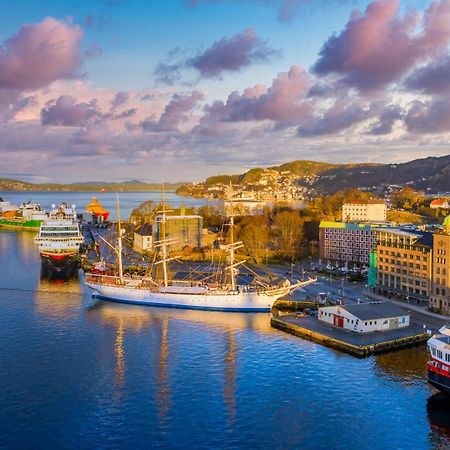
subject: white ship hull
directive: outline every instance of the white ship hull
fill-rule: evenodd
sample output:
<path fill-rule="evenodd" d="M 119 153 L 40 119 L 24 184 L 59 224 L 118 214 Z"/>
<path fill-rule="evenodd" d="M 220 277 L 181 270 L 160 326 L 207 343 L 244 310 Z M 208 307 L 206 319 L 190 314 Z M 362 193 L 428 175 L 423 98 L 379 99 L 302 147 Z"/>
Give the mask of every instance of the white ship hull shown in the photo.
<path fill-rule="evenodd" d="M 270 311 L 274 303 L 277 299 L 286 295 L 292 290 L 292 286 L 288 287 L 283 287 L 257 292 L 246 292 L 242 289 L 233 292 L 229 291 L 222 291 L 222 293 L 201 288 L 188 288 L 184 289 L 170 288 L 162 288 L 157 291 L 151 291 L 147 289 L 140 289 L 132 287 L 120 286 L 111 286 L 87 282 L 86 284 L 95 291 L 94 296 L 105 300 L 143 305 L 179 308 L 192 309 L 251 312 L 257 312 Z"/>

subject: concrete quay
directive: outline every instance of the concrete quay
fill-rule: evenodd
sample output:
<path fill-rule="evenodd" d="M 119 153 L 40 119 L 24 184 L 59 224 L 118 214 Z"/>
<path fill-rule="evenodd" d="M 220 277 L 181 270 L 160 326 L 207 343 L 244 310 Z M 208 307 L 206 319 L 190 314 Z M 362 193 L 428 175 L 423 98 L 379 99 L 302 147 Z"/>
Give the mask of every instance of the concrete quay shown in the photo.
<path fill-rule="evenodd" d="M 315 316 L 300 317 L 293 315 L 284 315 L 282 316 L 273 316 L 271 320 L 271 326 L 285 332 L 304 338 L 358 357 L 366 357 L 373 354 L 388 352 L 397 349 L 413 346 L 426 342 L 429 337 L 422 326 L 414 321 L 410 326 L 387 331 L 361 334 L 331 326 L 329 324 L 319 321 Z"/>

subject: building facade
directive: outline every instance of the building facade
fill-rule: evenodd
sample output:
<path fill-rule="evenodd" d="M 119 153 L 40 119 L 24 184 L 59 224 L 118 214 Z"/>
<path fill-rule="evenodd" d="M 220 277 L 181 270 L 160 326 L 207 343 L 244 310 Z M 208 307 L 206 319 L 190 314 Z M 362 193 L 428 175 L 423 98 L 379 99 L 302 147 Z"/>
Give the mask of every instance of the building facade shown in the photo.
<path fill-rule="evenodd" d="M 137 252 L 142 254 L 146 252 L 152 250 L 152 245 L 153 241 L 152 236 L 152 228 L 151 224 L 145 223 L 134 232 L 133 245 L 133 249 Z"/>
<path fill-rule="evenodd" d="M 374 247 L 376 243 L 376 237 L 374 233 L 374 226 L 369 224 L 349 223 L 340 222 L 322 221 L 319 226 L 319 256 L 323 259 L 328 259 L 341 262 L 362 265 L 369 265 L 370 252 Z"/>
<path fill-rule="evenodd" d="M 375 289 L 375 293 L 392 298 L 428 302 L 432 290 L 433 234 L 429 232 L 403 230 L 396 228 L 380 228 L 375 230 L 376 236 L 376 257 L 374 261 L 377 265 L 377 275 Z"/>
<path fill-rule="evenodd" d="M 349 202 L 343 204 L 342 211 L 342 222 L 383 222 L 387 220 L 387 207 L 385 201 L 382 199 L 370 199 L 366 200 L 357 200 Z"/>
<path fill-rule="evenodd" d="M 163 224 L 162 216 L 156 216 L 153 228 L 153 242 L 162 240 L 163 238 L 173 240 L 169 247 L 169 250 L 180 250 L 186 247 L 197 248 L 202 248 L 203 224 L 203 218 L 198 215 L 166 215 L 165 221 Z"/>
<path fill-rule="evenodd" d="M 318 308 L 318 319 L 331 325 L 358 333 L 366 333 L 370 332 L 391 330 L 408 326 L 410 322 L 410 315 L 401 307 L 389 302 L 374 302 L 370 303 L 366 303 L 347 305 L 341 305 Z"/>
<path fill-rule="evenodd" d="M 430 306 L 441 311 L 443 314 L 450 314 L 450 216 L 445 219 L 442 231 L 436 232 L 433 236 L 433 258 L 432 281 L 432 291 L 430 297 Z"/>

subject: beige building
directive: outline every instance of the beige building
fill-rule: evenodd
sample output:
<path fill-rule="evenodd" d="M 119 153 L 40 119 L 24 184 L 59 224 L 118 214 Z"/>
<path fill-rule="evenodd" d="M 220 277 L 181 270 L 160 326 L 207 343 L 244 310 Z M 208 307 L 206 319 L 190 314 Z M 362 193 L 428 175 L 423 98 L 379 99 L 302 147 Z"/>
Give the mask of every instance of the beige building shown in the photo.
<path fill-rule="evenodd" d="M 433 233 L 421 231 L 410 231 L 393 228 L 380 228 L 375 230 L 376 236 L 376 255 L 377 275 L 375 292 L 388 297 L 406 300 L 428 301 L 431 293 L 432 281 Z"/>
<path fill-rule="evenodd" d="M 159 241 L 163 238 L 173 240 L 169 247 L 169 251 L 176 250 L 180 250 L 187 246 L 194 248 L 201 248 L 203 244 L 202 242 L 203 230 L 203 218 L 198 215 L 166 215 L 165 226 L 162 221 L 162 216 L 158 216 L 155 218 L 153 230 L 153 237 L 154 241 Z"/>
<path fill-rule="evenodd" d="M 385 201 L 382 199 L 370 199 L 366 200 L 357 200 L 349 202 L 343 204 L 342 211 L 342 222 L 384 222 L 387 218 L 387 207 Z"/>
<path fill-rule="evenodd" d="M 433 239 L 433 245 L 434 249 L 433 256 L 432 289 L 430 297 L 430 306 L 439 310 L 445 314 L 450 314 L 450 215 L 445 219 L 442 231 L 434 234 Z"/>

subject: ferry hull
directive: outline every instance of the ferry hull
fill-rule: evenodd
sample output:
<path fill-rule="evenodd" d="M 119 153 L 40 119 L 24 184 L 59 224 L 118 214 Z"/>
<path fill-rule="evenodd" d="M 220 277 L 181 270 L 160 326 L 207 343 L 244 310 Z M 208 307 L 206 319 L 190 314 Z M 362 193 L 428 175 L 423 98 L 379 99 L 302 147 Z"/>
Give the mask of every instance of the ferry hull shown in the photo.
<path fill-rule="evenodd" d="M 440 374 L 436 372 L 429 369 L 428 368 L 427 377 L 429 384 L 447 396 L 450 396 L 450 378 L 446 376 Z"/>
<path fill-rule="evenodd" d="M 89 287 L 95 291 L 93 296 L 100 299 L 110 301 L 133 304 L 188 309 L 193 309 L 242 312 L 267 312 L 271 310 L 274 302 L 279 298 L 289 293 L 289 289 L 278 289 L 271 294 L 252 292 L 237 292 L 234 294 L 212 294 L 208 293 L 200 294 L 190 294 L 153 292 L 148 290 L 123 287 L 114 287 L 95 284 L 96 283 L 86 283 Z"/>
<path fill-rule="evenodd" d="M 78 267 L 78 262 L 77 255 L 64 255 L 57 257 L 41 254 L 41 258 L 42 266 L 45 272 L 49 272 L 55 274 L 59 274 L 62 276 L 68 275 L 76 271 Z"/>
<path fill-rule="evenodd" d="M 0 227 L 13 230 L 20 230 L 39 231 L 39 228 L 42 222 L 41 220 L 30 220 L 12 219 L 8 219 L 0 218 Z"/>

